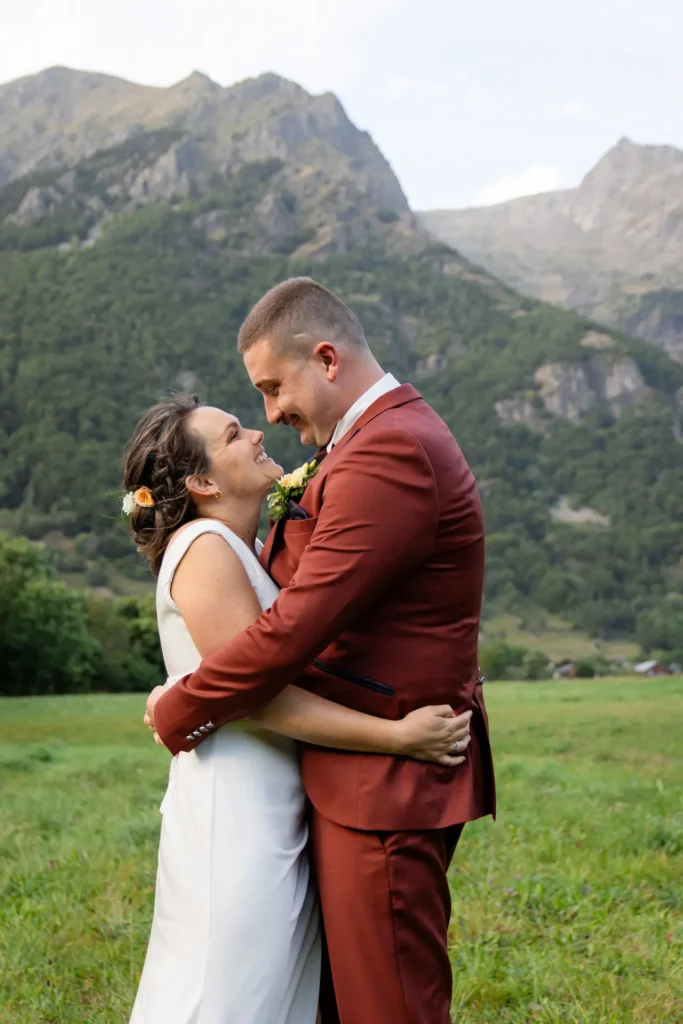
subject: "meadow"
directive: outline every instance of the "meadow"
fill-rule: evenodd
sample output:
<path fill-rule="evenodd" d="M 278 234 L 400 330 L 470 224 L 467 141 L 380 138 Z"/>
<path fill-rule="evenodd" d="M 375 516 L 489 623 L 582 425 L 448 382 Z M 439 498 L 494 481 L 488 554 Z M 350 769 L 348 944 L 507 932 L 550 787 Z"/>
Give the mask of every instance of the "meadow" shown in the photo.
<path fill-rule="evenodd" d="M 683 680 L 609 680 L 563 683 L 487 685 L 499 786 L 499 818 L 468 825 L 452 869 L 453 915 L 450 934 L 454 979 L 453 1019 L 464 1024 L 538 1022 L 544 1024 L 650 1024 L 683 1021 L 683 767 L 681 760 Z M 138 694 L 0 700 L 0 1020 L 5 1024 L 120 1024 L 127 1022 L 143 960 L 152 907 L 160 803 L 168 768 L 167 755 L 153 745 L 141 724 L 143 700 Z"/>

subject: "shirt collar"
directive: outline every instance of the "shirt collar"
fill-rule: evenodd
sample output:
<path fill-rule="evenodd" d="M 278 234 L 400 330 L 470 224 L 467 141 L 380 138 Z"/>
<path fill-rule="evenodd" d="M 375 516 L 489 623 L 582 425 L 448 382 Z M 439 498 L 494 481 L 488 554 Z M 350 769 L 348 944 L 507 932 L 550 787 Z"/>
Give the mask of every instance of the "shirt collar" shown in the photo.
<path fill-rule="evenodd" d="M 387 373 L 373 385 L 354 403 L 337 424 L 327 448 L 328 453 L 344 437 L 366 410 L 383 395 L 399 387 L 399 383 L 392 374 Z"/>

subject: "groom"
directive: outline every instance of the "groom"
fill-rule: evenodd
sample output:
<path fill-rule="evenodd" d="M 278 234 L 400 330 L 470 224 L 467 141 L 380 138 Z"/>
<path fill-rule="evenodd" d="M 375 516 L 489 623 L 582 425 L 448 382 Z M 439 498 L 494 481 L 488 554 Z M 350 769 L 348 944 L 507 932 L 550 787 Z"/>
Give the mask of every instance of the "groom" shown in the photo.
<path fill-rule="evenodd" d="M 358 319 L 334 294 L 310 279 L 298 277 L 274 287 L 252 308 L 239 333 L 238 346 L 253 384 L 263 395 L 268 421 L 296 428 L 304 444 L 319 446 L 320 465 L 293 516 L 277 524 L 263 549 L 262 562 L 283 590 L 274 605 L 191 674 L 166 691 L 155 690 L 147 704 L 150 718 L 171 753 L 191 750 L 217 726 L 249 715 L 294 681 L 333 700 L 368 713 L 395 719 L 422 705 L 449 703 L 457 713 L 472 708 L 471 745 L 462 766 L 449 768 L 388 756 L 345 753 L 311 747 L 302 748 L 302 777 L 313 808 L 311 834 L 332 977 L 320 996 L 325 1024 L 448 1024 L 451 990 L 447 935 L 451 906 L 446 873 L 465 822 L 495 812 L 494 779 L 477 655 L 484 563 L 484 526 L 474 479 L 450 431 L 411 385 L 401 385 L 375 362 Z"/>

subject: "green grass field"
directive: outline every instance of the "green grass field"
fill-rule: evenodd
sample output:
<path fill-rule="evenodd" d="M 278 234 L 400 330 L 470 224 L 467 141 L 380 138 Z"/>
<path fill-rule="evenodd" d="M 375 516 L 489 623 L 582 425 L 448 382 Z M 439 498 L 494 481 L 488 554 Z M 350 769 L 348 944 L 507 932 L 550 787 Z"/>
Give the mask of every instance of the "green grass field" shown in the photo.
<path fill-rule="evenodd" d="M 454 909 L 450 935 L 454 975 L 454 1019 L 459 1022 L 527 1022 L 609 1024 L 683 1021 L 683 772 L 680 737 L 683 718 L 683 680 L 597 682 L 493 685 L 487 687 L 499 781 L 499 819 L 468 826 L 452 869 Z M 141 724 L 141 696 L 91 696 L 0 700 L 0 1021 L 7 1024 L 126 1024 L 142 964 L 152 907 L 159 806 L 168 766 L 166 754 L 153 746 Z"/>

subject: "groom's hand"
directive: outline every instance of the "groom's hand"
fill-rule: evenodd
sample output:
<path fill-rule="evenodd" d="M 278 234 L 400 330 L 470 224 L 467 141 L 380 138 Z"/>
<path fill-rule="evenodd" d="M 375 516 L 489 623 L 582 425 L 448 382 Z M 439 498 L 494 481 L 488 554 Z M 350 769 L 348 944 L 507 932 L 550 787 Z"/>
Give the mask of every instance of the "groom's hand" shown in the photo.
<path fill-rule="evenodd" d="M 165 687 L 160 685 L 153 689 L 147 699 L 146 706 L 146 711 L 143 721 L 153 733 L 154 739 L 158 745 L 163 746 L 163 741 L 156 730 L 155 723 L 155 707 L 158 701 L 165 691 Z"/>

